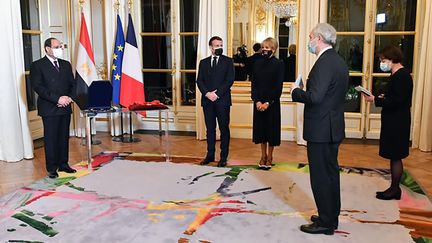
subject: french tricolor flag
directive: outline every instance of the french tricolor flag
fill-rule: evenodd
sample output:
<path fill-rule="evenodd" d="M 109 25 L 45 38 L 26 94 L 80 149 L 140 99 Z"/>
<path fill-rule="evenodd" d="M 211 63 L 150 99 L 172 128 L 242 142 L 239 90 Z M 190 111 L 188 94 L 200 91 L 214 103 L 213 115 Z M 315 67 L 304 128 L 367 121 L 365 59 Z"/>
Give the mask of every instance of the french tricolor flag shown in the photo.
<path fill-rule="evenodd" d="M 85 18 L 83 13 L 81 13 L 81 26 L 79 42 L 77 59 L 75 76 L 76 84 L 76 98 L 75 102 L 77 103 L 81 110 L 87 109 L 88 97 L 88 89 L 92 82 L 98 79 L 94 58 L 92 47 L 88 32 L 86 23 Z"/>
<path fill-rule="evenodd" d="M 128 26 L 125 47 L 122 66 L 121 84 L 120 91 L 120 104 L 125 107 L 128 107 L 134 103 L 138 104 L 142 104 L 145 102 L 144 87 L 143 78 L 143 74 L 141 70 L 141 61 L 139 51 L 137 44 L 136 37 L 132 20 L 131 14 L 129 14 L 128 19 Z"/>

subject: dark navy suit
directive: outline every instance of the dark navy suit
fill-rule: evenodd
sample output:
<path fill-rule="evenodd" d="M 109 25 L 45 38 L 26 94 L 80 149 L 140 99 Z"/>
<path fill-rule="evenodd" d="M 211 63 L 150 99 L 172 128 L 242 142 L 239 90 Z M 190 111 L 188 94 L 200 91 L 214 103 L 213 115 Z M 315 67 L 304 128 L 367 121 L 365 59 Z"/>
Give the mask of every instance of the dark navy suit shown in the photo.
<path fill-rule="evenodd" d="M 62 96 L 66 96 L 73 97 L 73 93 L 75 85 L 74 78 L 72 72 L 71 64 L 67 60 L 58 59 L 59 72 L 47 57 L 46 56 L 32 63 L 30 71 L 30 79 L 34 90 L 38 95 L 37 105 L 38 111 L 38 115 L 42 117 L 44 129 L 44 140 L 46 164 L 46 168 L 48 172 L 54 172 L 58 169 L 68 167 L 69 135 L 69 130 L 71 115 L 71 105 L 64 107 L 57 107 L 58 100 Z"/>
<path fill-rule="evenodd" d="M 323 52 L 314 65 L 309 74 L 308 80 L 306 84 L 306 91 L 299 89 L 292 90 L 292 99 L 296 102 L 300 102 L 305 104 L 304 113 L 304 129 L 303 134 L 304 138 L 307 142 L 307 151 L 310 170 L 310 175 L 311 185 L 318 212 L 321 225 L 327 227 L 337 227 L 341 204 L 340 199 L 340 188 L 339 167 L 337 158 L 339 146 L 345 136 L 344 110 L 345 96 L 347 90 L 349 75 L 347 66 L 344 60 L 338 55 L 334 49 L 330 49 Z"/>
<path fill-rule="evenodd" d="M 212 67 L 212 55 L 200 61 L 197 80 L 198 87 L 202 94 L 202 98 L 201 102 L 204 112 L 207 136 L 207 157 L 214 158 L 215 151 L 216 129 L 216 118 L 218 123 L 221 134 L 221 153 L 220 155 L 221 159 L 227 159 L 229 151 L 230 132 L 229 128 L 231 97 L 231 87 L 234 81 L 234 68 L 233 59 L 221 54 L 215 67 Z M 216 94 L 219 98 L 213 102 L 206 97 L 205 98 L 206 93 L 217 90 Z"/>

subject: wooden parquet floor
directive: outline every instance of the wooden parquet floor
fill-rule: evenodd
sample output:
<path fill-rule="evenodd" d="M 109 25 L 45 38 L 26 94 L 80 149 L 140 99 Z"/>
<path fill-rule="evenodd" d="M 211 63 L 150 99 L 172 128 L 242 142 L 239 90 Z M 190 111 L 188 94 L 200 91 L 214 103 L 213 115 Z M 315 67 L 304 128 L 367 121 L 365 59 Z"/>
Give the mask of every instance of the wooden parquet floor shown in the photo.
<path fill-rule="evenodd" d="M 34 159 L 12 163 L 0 162 L 0 196 L 31 183 L 46 176 L 43 147 L 35 149 Z M 370 168 L 389 168 L 389 162 L 378 156 L 378 145 L 364 144 L 359 140 L 353 143 L 352 140 L 347 140 L 341 145 L 339 153 L 339 161 L 340 165 Z M 102 144 L 93 146 L 93 154 L 105 151 L 139 152 L 152 153 L 164 153 L 164 142 L 158 135 L 140 134 L 134 135 L 142 140 L 140 143 L 125 143 L 113 142 L 107 133 L 98 133 L 95 139 L 101 140 Z M 432 194 L 432 153 L 426 153 L 416 149 L 411 149 L 410 156 L 404 160 L 404 166 L 416 179 L 430 197 Z M 192 136 L 176 136 L 170 135 L 170 150 L 172 155 L 182 156 L 203 157 L 206 151 L 206 142 L 197 140 Z M 253 144 L 251 140 L 245 139 L 231 139 L 229 160 L 238 160 L 256 162 L 260 160 L 260 146 Z M 273 162 L 307 162 L 306 150 L 306 146 L 300 146 L 293 142 L 282 142 L 281 146 L 276 148 L 274 154 Z M 70 138 L 70 165 L 86 159 L 87 154 L 86 147 L 80 144 L 81 139 L 77 138 Z"/>

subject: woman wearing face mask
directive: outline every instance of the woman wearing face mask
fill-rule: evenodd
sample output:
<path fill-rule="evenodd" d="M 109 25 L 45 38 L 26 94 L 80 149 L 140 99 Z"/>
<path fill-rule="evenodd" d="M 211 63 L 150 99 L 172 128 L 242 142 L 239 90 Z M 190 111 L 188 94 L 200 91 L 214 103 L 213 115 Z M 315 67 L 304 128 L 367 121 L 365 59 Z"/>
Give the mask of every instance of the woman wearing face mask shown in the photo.
<path fill-rule="evenodd" d="M 261 158 L 259 164 L 259 169 L 270 169 L 272 164 L 274 146 L 279 146 L 281 139 L 281 119 L 280 98 L 282 90 L 284 75 L 284 66 L 283 62 L 276 58 L 274 55 L 278 47 L 277 41 L 273 38 L 269 37 L 263 41 L 261 45 L 263 58 L 259 59 L 254 64 L 253 71 L 252 92 L 252 99 L 254 103 L 253 122 L 253 143 L 261 145 Z"/>
<path fill-rule="evenodd" d="M 375 102 L 376 107 L 382 107 L 381 116 L 381 125 L 379 155 L 382 157 L 390 160 L 391 176 L 392 181 L 390 187 L 386 190 L 381 192 L 377 192 L 376 198 L 384 200 L 389 200 L 394 199 L 399 200 L 401 197 L 401 190 L 399 185 L 403 171 L 402 159 L 406 158 L 409 153 L 409 142 L 410 132 L 411 114 L 410 110 L 412 98 L 413 82 L 412 78 L 408 70 L 401 65 L 402 53 L 399 48 L 392 46 L 387 46 L 379 52 L 380 64 L 380 69 L 385 72 L 391 72 L 390 80 L 387 87 L 387 91 L 376 96 L 367 96 L 363 95 L 366 101 L 371 102 Z"/>

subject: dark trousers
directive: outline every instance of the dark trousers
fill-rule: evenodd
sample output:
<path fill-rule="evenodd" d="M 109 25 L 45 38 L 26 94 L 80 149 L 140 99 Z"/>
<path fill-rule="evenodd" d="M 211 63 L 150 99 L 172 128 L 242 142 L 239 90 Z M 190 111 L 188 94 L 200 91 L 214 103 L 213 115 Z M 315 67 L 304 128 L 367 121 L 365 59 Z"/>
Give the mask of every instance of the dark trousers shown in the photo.
<path fill-rule="evenodd" d="M 203 106 L 206 127 L 207 149 L 207 157 L 214 158 L 215 154 L 216 130 L 216 118 L 219 126 L 221 143 L 220 146 L 221 151 L 220 154 L 220 158 L 227 159 L 229 151 L 230 133 L 229 127 L 230 115 L 230 106 L 220 105 L 214 102 Z"/>
<path fill-rule="evenodd" d="M 60 168 L 64 168 L 68 167 L 69 137 L 69 130 L 71 115 L 67 114 L 66 115 L 48 116 L 42 117 L 43 124 L 44 128 L 44 143 L 46 164 L 46 168 L 48 172 L 54 172 Z"/>
<path fill-rule="evenodd" d="M 320 220 L 320 225 L 327 227 L 338 227 L 338 217 L 340 213 L 341 202 L 340 195 L 340 180 L 339 167 L 337 158 L 338 154 L 338 150 L 340 143 L 318 143 L 308 142 L 307 147 L 307 152 L 310 169 L 310 180 L 312 189 Z"/>

